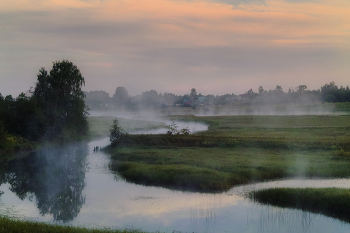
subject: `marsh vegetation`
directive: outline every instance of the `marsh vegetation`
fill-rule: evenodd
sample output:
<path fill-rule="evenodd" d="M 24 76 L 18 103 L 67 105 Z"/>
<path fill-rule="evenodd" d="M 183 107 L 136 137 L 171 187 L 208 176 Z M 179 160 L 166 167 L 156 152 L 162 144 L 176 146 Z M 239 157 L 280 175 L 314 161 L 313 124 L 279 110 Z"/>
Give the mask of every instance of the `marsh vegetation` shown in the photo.
<path fill-rule="evenodd" d="M 176 189 L 186 189 L 198 191 L 224 191 L 235 185 L 291 177 L 350 177 L 349 140 L 350 116 L 224 116 L 216 117 L 172 116 L 171 120 L 198 121 L 209 125 L 208 131 L 187 135 L 129 135 L 121 140 L 118 145 L 106 148 L 112 155 L 113 161 L 110 167 L 128 180 L 137 183 L 151 185 L 159 185 Z"/>
<path fill-rule="evenodd" d="M 280 207 L 300 209 L 306 211 L 323 214 L 327 216 L 339 219 L 346 222 L 350 222 L 350 189 L 328 188 L 274 188 L 272 189 L 260 190 L 252 192 L 248 194 L 249 198 L 257 202 L 276 206 Z"/>

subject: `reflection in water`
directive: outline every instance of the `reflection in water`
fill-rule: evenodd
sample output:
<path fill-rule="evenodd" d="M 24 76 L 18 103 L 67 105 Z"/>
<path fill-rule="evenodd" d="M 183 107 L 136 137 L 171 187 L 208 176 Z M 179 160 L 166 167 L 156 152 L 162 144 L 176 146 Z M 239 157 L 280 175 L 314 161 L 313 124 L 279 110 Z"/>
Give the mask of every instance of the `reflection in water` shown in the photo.
<path fill-rule="evenodd" d="M 315 215 L 309 212 L 305 212 L 280 208 L 277 208 L 269 206 L 264 206 L 260 209 L 259 218 L 259 228 L 261 232 L 277 232 L 282 228 L 289 229 L 288 232 L 309 232 L 310 229 L 315 219 Z"/>
<path fill-rule="evenodd" d="M 85 166 L 87 151 L 87 145 L 81 144 L 79 145 L 73 145 L 62 148 L 47 149 L 32 153 L 25 158 L 12 161 L 7 164 L 7 172 L 3 177 L 3 181 L 1 181 L 9 184 L 9 189 L 13 192 L 22 200 L 28 197 L 31 201 L 35 198 L 37 208 L 42 216 L 49 214 L 53 216 L 53 220 L 65 222 L 73 220 L 77 216 L 85 202 L 85 198 L 81 195 L 84 188 L 85 170 Z"/>
<path fill-rule="evenodd" d="M 184 232 L 266 232 L 270 233 L 291 232 L 297 233 L 302 232 L 316 233 L 325 232 L 350 232 L 349 224 L 327 217 L 298 210 L 288 209 L 258 204 L 244 198 L 244 194 L 253 190 L 272 187 L 350 187 L 349 179 L 325 180 L 301 180 L 277 181 L 238 186 L 224 193 L 216 194 L 183 192 L 157 187 L 145 186 L 128 183 L 120 178 L 115 180 L 115 174 L 111 173 L 108 167 L 111 158 L 102 152 L 92 150 L 97 146 L 103 147 L 109 143 L 109 138 L 93 141 L 87 144 L 82 143 L 58 149 L 45 150 L 22 159 L 5 164 L 0 164 L 0 192 L 4 191 L 0 198 L 0 215 L 6 215 L 24 219 L 47 222 L 59 221 L 60 224 L 76 225 L 88 227 L 129 228 L 134 228 L 152 232 L 156 231 L 167 232 L 179 231 Z"/>

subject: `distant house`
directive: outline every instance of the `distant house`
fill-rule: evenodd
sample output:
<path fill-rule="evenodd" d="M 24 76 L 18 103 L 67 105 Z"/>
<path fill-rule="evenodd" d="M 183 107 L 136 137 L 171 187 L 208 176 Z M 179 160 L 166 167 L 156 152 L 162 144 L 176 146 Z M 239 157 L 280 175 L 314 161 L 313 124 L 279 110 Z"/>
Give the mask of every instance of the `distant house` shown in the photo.
<path fill-rule="evenodd" d="M 193 106 L 192 105 L 192 101 L 189 99 L 184 99 L 183 101 L 183 105 L 187 107 Z"/>

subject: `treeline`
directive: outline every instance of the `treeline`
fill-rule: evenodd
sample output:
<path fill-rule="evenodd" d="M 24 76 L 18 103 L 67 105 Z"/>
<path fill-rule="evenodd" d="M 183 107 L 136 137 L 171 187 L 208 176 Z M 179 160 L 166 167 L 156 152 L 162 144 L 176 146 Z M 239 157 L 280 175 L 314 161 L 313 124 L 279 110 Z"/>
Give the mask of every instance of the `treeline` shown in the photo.
<path fill-rule="evenodd" d="M 346 102 L 350 101 L 350 93 L 349 86 L 345 87 L 342 86 L 338 87 L 333 81 L 317 90 L 307 90 L 307 85 L 300 85 L 295 88 L 289 88 L 285 92 L 282 87 L 278 85 L 272 90 L 266 90 L 260 85 L 257 93 L 250 89 L 246 93 L 237 95 L 233 94 L 215 95 L 210 94 L 206 95 L 198 94 L 196 89 L 192 88 L 189 94 L 182 95 L 178 95 L 170 93 L 159 93 L 154 90 L 143 92 L 141 95 L 131 96 L 124 87 L 117 87 L 113 96 L 111 98 L 108 93 L 104 91 L 95 91 L 85 92 L 86 98 L 86 104 L 92 109 L 111 109 L 109 108 L 130 110 L 155 109 L 177 106 L 191 107 L 193 108 L 214 105 L 223 105 L 240 103 L 247 104 L 277 104 L 300 103 L 327 102 Z"/>
<path fill-rule="evenodd" d="M 0 94 L 0 149 L 10 149 L 22 147 L 28 147 L 29 141 L 36 141 L 73 138 L 77 136 L 86 134 L 88 129 L 87 116 L 87 109 L 85 105 L 85 96 L 81 89 L 84 84 L 84 80 L 78 68 L 71 62 L 65 60 L 57 62 L 54 62 L 51 71 L 48 73 L 43 67 L 39 70 L 35 87 L 26 93 L 22 93 L 16 98 L 9 95 L 5 97 Z"/>

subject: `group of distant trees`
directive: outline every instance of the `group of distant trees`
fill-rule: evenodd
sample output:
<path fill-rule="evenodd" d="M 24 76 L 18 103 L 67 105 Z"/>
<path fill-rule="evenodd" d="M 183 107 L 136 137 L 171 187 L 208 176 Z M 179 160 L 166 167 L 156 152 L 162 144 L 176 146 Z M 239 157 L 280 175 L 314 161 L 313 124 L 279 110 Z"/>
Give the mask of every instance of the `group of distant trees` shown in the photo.
<path fill-rule="evenodd" d="M 261 85 L 258 89 L 259 93 L 255 93 L 251 90 L 247 92 L 243 95 L 252 102 L 263 103 L 298 103 L 321 102 L 346 102 L 350 101 L 350 93 L 349 86 L 345 87 L 341 86 L 341 87 L 336 86 L 334 81 L 326 84 L 317 90 L 307 90 L 307 85 L 300 85 L 295 88 L 289 88 L 287 92 L 284 92 L 282 87 L 278 85 L 276 87 L 274 90 L 265 91 Z"/>
<path fill-rule="evenodd" d="M 177 95 L 170 93 L 158 93 L 154 90 L 144 92 L 140 95 L 133 96 L 129 95 L 128 91 L 123 87 L 117 87 L 113 96 L 111 98 L 108 93 L 103 91 L 95 91 L 85 92 L 87 105 L 93 109 L 101 109 L 112 108 L 129 110 L 152 109 L 162 108 L 172 106 L 183 106 L 192 107 L 212 105 L 224 105 L 236 103 L 259 104 L 293 103 L 328 102 L 345 102 L 350 101 L 350 91 L 348 85 L 346 88 L 342 86 L 340 87 L 336 86 L 334 82 L 330 82 L 329 84 L 326 84 L 317 90 L 307 90 L 307 85 L 300 85 L 294 88 L 290 88 L 285 92 L 281 86 L 277 85 L 275 89 L 271 90 L 264 90 L 263 86 L 258 86 L 258 92 L 256 93 L 251 89 L 245 93 L 240 95 L 231 94 L 217 95 L 216 96 L 211 94 L 206 95 L 198 94 L 196 89 L 192 88 L 189 94 L 181 95 Z"/>
<path fill-rule="evenodd" d="M 146 91 L 139 95 L 133 96 L 129 95 L 128 91 L 123 87 L 117 87 L 113 96 L 111 98 L 108 93 L 104 91 L 95 91 L 85 92 L 86 100 L 86 104 L 92 109 L 99 109 L 114 108 L 128 110 L 133 111 L 131 110 L 150 109 L 155 109 L 175 104 L 182 104 L 183 96 L 178 96 L 174 94 L 170 93 L 166 93 L 162 94 L 154 90 Z"/>
<path fill-rule="evenodd" d="M 130 110 L 153 109 L 163 108 L 171 106 L 185 106 L 192 107 L 212 105 L 224 105 L 236 103 L 258 104 L 291 103 L 303 103 L 320 101 L 327 102 L 345 102 L 350 101 L 350 92 L 349 87 L 337 86 L 333 81 L 317 90 L 307 90 L 307 85 L 300 85 L 295 88 L 289 88 L 286 93 L 281 86 L 277 85 L 275 89 L 267 91 L 260 85 L 256 94 L 251 88 L 245 94 L 237 95 L 233 94 L 215 95 L 210 94 L 206 95 L 198 94 L 196 89 L 192 88 L 189 94 L 181 95 L 170 93 L 159 93 L 154 90 L 145 91 L 141 95 L 131 96 L 124 87 L 117 87 L 113 96 L 103 91 L 92 91 L 84 93 L 81 89 L 85 81 L 79 70 L 73 63 L 66 60 L 54 62 L 50 73 L 43 68 L 39 70 L 35 87 L 15 98 L 10 95 L 3 97 L 0 92 L 0 149 L 18 137 L 34 141 L 70 138 L 86 134 L 88 129 L 87 116 L 87 105 L 93 109 L 109 108 Z"/>
<path fill-rule="evenodd" d="M 81 89 L 85 81 L 78 68 L 71 62 L 67 60 L 54 62 L 52 68 L 49 72 L 42 68 L 38 72 L 36 86 L 26 93 L 21 93 L 16 99 L 10 95 L 5 97 L 0 94 L 0 149 L 6 145 L 10 135 L 27 139 L 32 141 L 49 140 L 60 138 L 70 138 L 87 133 L 88 128 L 87 117 L 87 109 L 85 103 L 85 96 Z"/>

